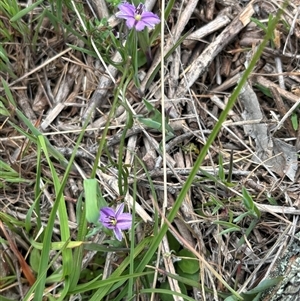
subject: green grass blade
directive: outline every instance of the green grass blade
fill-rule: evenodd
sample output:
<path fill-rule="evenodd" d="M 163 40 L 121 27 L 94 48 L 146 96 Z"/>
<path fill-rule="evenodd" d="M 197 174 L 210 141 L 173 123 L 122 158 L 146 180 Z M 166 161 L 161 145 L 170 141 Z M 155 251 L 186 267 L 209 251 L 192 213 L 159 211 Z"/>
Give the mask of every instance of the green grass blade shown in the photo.
<path fill-rule="evenodd" d="M 60 225 L 60 232 L 62 241 L 68 241 L 70 238 L 70 234 L 68 222 L 68 217 L 65 200 L 64 200 L 63 196 L 59 196 L 59 198 L 56 198 L 55 202 L 58 202 L 58 213 Z M 59 192 L 63 187 L 57 174 L 48 152 L 46 140 L 45 140 L 44 136 L 38 136 L 38 138 L 41 148 L 45 155 L 50 168 L 54 186 L 57 197 Z M 62 253 L 63 257 L 63 265 L 64 275 L 70 275 L 72 268 L 72 256 L 70 250 L 67 249 Z"/>
<path fill-rule="evenodd" d="M 143 289 L 139 292 L 142 293 L 147 293 L 152 294 L 150 293 L 160 294 L 164 294 L 172 296 L 176 296 L 181 297 L 185 300 L 190 301 L 195 301 L 195 299 L 187 296 L 181 293 L 178 293 L 178 292 L 165 289 Z"/>
<path fill-rule="evenodd" d="M 78 225 L 77 236 L 77 240 L 80 241 L 84 241 L 86 236 L 87 230 L 86 210 L 86 206 L 84 202 L 82 201 L 82 197 L 80 197 L 77 201 L 78 203 L 76 207 L 77 207 L 77 211 L 76 213 Z M 80 278 L 81 269 L 82 265 L 83 253 L 84 249 L 84 245 L 80 245 L 82 246 L 77 247 L 74 252 L 74 257 L 73 272 L 70 278 L 70 288 L 68 289 L 72 290 L 75 289 L 77 285 Z"/>
<path fill-rule="evenodd" d="M 30 12 L 36 7 L 42 3 L 44 1 L 42 0 L 38 0 L 38 1 L 34 3 L 22 10 L 15 14 L 10 20 L 10 22 L 15 22 L 17 21 Z"/>
<path fill-rule="evenodd" d="M 16 103 L 12 94 L 6 81 L 1 77 L 1 81 L 6 95 L 9 101 L 13 106 L 15 108 L 17 107 Z"/>
<path fill-rule="evenodd" d="M 130 259 L 128 256 L 121 264 L 111 275 L 109 279 L 113 280 L 112 284 L 107 285 L 98 289 L 93 295 L 90 299 L 90 301 L 95 301 L 102 300 L 107 294 L 110 290 L 113 285 L 114 282 L 118 282 L 118 279 L 126 268 L 127 268 L 130 263 Z M 139 243 L 136 247 L 134 251 L 134 258 L 136 258 L 141 252 L 145 250 L 146 247 L 152 239 L 151 236 L 150 238 L 146 238 Z"/>

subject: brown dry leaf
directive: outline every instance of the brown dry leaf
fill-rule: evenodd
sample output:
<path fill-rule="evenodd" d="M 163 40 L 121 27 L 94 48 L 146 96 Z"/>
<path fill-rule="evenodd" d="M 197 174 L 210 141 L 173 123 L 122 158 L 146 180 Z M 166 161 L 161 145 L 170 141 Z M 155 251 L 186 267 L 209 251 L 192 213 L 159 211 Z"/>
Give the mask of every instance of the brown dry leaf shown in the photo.
<path fill-rule="evenodd" d="M 282 177 L 286 175 L 290 180 L 294 181 L 296 172 L 298 167 L 296 148 L 279 139 L 273 139 L 270 134 L 267 124 L 263 123 L 259 124 L 249 124 L 244 126 L 245 133 L 253 138 L 256 143 L 256 154 L 252 158 L 252 160 L 258 163 L 262 163 Z M 239 99 L 243 105 L 244 111 L 242 114 L 243 119 L 248 121 L 259 120 L 259 119 L 263 120 L 263 116 L 258 99 L 255 93 L 247 82 L 239 96 Z"/>

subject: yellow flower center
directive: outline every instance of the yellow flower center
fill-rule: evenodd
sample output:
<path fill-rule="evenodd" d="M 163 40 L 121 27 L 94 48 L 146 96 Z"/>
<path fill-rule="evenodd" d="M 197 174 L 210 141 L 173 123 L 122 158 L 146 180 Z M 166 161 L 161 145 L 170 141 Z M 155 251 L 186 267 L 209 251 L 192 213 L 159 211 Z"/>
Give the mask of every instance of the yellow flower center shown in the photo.
<path fill-rule="evenodd" d="M 142 17 L 141 15 L 137 14 L 136 14 L 134 18 L 135 18 L 136 21 L 140 21 Z"/>
<path fill-rule="evenodd" d="M 114 226 L 117 224 L 117 220 L 113 217 L 109 217 L 111 225 Z"/>

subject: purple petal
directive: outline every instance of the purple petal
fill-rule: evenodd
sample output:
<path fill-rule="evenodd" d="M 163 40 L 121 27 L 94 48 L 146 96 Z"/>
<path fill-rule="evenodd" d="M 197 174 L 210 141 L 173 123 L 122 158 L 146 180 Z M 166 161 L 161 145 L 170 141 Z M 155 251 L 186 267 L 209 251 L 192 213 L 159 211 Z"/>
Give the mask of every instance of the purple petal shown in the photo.
<path fill-rule="evenodd" d="M 116 226 L 112 224 L 111 219 L 108 218 L 108 217 L 104 217 L 100 219 L 100 221 L 104 227 L 108 228 L 109 229 L 114 229 Z"/>
<path fill-rule="evenodd" d="M 120 242 L 122 239 L 122 233 L 120 229 L 116 228 L 113 230 L 116 237 Z"/>
<path fill-rule="evenodd" d="M 131 17 L 132 18 L 134 17 L 135 13 L 135 6 L 132 5 L 128 3 L 123 3 L 118 6 L 118 9 L 121 11 L 116 13 L 116 17 L 126 19 Z"/>
<path fill-rule="evenodd" d="M 135 29 L 138 31 L 142 31 L 145 27 L 146 26 L 148 25 L 145 23 L 141 20 L 142 21 L 138 21 L 135 25 Z"/>
<path fill-rule="evenodd" d="M 143 12 L 142 17 L 142 19 L 140 19 L 148 25 L 146 26 L 150 26 L 154 27 L 155 24 L 159 24 L 160 22 L 160 18 L 158 16 L 151 12 Z"/>
<path fill-rule="evenodd" d="M 112 222 L 108 220 L 106 221 L 101 221 L 104 227 L 106 227 L 106 228 L 114 230 L 116 227 L 116 226 L 111 223 Z"/>
<path fill-rule="evenodd" d="M 104 207 L 100 209 L 100 214 L 101 212 L 100 219 L 101 217 L 101 216 L 106 217 L 115 217 L 116 215 L 115 211 L 112 208 L 108 207 Z"/>
<path fill-rule="evenodd" d="M 126 26 L 130 29 L 134 27 L 136 22 L 138 22 L 133 18 L 127 18 L 126 22 Z"/>
<path fill-rule="evenodd" d="M 160 23 L 160 20 L 158 16 L 151 12 L 143 12 L 141 18 L 141 20 L 137 22 L 137 23 L 135 26 L 136 30 L 139 31 L 143 30 L 145 27 L 146 26 L 149 28 L 154 28 L 154 25 Z"/>
<path fill-rule="evenodd" d="M 124 210 L 124 203 L 121 203 L 121 204 L 117 206 L 115 216 L 117 220 L 118 218 L 118 216 L 122 214 Z"/>
<path fill-rule="evenodd" d="M 114 226 L 111 222 L 111 219 L 107 216 L 101 214 L 99 221 L 103 224 L 104 227 L 111 229 L 115 228 L 115 224 Z"/>
<path fill-rule="evenodd" d="M 132 222 L 132 215 L 128 213 L 123 213 L 119 215 L 117 219 L 117 223 L 116 228 L 118 228 L 122 230 L 126 230 L 131 228 Z"/>
<path fill-rule="evenodd" d="M 111 217 L 115 218 L 115 213 L 113 209 L 108 207 L 104 207 L 100 209 L 100 216 L 99 220 L 103 225 L 105 227 L 109 229 L 113 229 L 115 228 L 115 224 L 114 226 L 111 221 Z"/>

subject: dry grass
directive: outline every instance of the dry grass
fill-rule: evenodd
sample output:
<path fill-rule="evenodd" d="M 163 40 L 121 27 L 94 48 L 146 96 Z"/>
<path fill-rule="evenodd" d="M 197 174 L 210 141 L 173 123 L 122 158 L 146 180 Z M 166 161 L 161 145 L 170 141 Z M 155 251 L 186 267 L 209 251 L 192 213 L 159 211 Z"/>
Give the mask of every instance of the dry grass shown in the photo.
<path fill-rule="evenodd" d="M 300 198 L 299 172 L 286 174 L 290 166 L 298 168 L 298 162 L 287 162 L 287 156 L 295 157 L 300 148 L 300 130 L 292 124 L 291 116 L 299 122 L 299 97 L 300 91 L 299 60 L 300 25 L 296 0 L 291 2 L 285 10 L 274 34 L 273 46 L 269 42 L 249 79 L 250 87 L 257 97 L 263 120 L 243 119 L 244 106 L 242 101 L 237 102 L 212 145 L 174 222 L 171 231 L 183 245 L 187 243 L 208 262 L 221 277 L 239 292 L 253 288 L 263 279 L 269 278 L 282 256 L 286 254 L 289 242 L 299 230 Z M 108 119 L 114 98 L 114 92 L 120 81 L 120 73 L 107 62 L 108 54 L 116 59 L 116 54 L 109 52 L 103 55 L 109 45 L 109 38 L 104 37 L 105 25 L 97 32 L 86 32 L 71 7 L 63 6 L 61 16 L 63 25 L 55 27 L 51 19 L 45 15 L 41 23 L 33 21 L 42 12 L 39 6 L 20 21 L 27 29 L 26 36 L 22 36 L 10 23 L 4 12 L 0 13 L 0 18 L 11 34 L 11 40 L 1 44 L 9 59 L 10 74 L 3 69 L 0 74 L 7 83 L 18 108 L 49 140 L 54 147 L 68 159 L 72 153 L 84 122 L 92 114 L 75 160 L 77 166 L 71 171 L 64 194 L 66 200 L 71 231 L 76 231 L 76 202 L 83 189 L 83 179 L 91 174 L 99 142 L 109 119 L 106 145 L 100 159 L 97 177 L 104 196 L 109 203 L 124 199 L 129 203 L 131 196 L 121 196 L 117 185 L 119 148 L 128 113 L 126 106 L 119 105 L 112 118 Z M 166 60 L 164 72 L 165 108 L 176 136 L 167 143 L 168 196 L 167 210 L 172 207 L 192 168 L 199 152 L 205 143 L 236 84 L 252 56 L 256 46 L 264 38 L 264 31 L 248 18 L 255 17 L 265 24 L 270 14 L 275 14 L 282 3 L 278 0 L 249 2 L 234 0 L 209 0 L 194 5 L 197 1 L 177 1 L 165 25 L 165 51 L 188 30 L 192 31 L 192 39 L 185 39 L 179 48 Z M 0 193 L 0 207 L 2 212 L 23 221 L 35 198 L 33 185 L 38 167 L 36 163 L 37 150 L 35 145 L 18 132 L 8 121 L 28 132 L 28 127 L 14 114 L 14 106 L 6 106 L 10 117 L 1 116 L 0 147 L 1 160 L 9 164 L 19 177 L 27 181 L 15 183 L 3 181 Z M 161 131 L 152 129 L 141 123 L 136 124 L 127 131 L 123 156 L 123 166 L 129 174 L 127 179 L 132 195 L 132 184 L 138 181 L 137 200 L 141 207 L 139 214 L 143 221 L 154 218 L 153 198 L 150 187 L 155 187 L 158 201 L 163 199 L 163 173 L 159 147 L 162 138 Z M 141 98 L 146 98 L 160 111 L 161 83 L 159 73 L 147 88 L 145 84 L 159 61 L 159 37 L 152 48 L 154 59 L 151 67 L 141 68 L 142 83 L 140 91 L 132 83 L 125 92 L 128 102 L 135 113 L 133 120 L 137 122 L 138 116 L 151 117 Z M 51 172 L 46 162 L 42 160 L 41 172 L 44 183 L 41 211 L 44 225 L 54 201 Z M 273 145 L 257 160 L 257 135 L 254 140 L 243 127 L 245 124 L 253 130 L 255 126 L 263 124 Z M 227 292 L 226 287 L 204 266 L 200 276 L 202 284 L 211 289 L 206 295 L 207 300 L 215 300 L 217 292 Z M 242 187 L 247 190 L 261 214 L 260 218 L 248 214 L 237 223 L 236 219 L 247 211 L 242 200 Z M 16 244 L 23 255 L 30 250 L 27 235 L 13 231 Z M 26 290 L 26 285 L 19 279 L 19 285 L 3 291 L 10 297 L 18 295 L 18 300 Z M 151 225 L 141 223 L 137 230 L 137 240 L 152 234 Z M 88 21 L 93 19 L 92 8 L 82 2 L 82 11 Z M 106 67 L 96 58 L 92 40 L 106 62 Z M 62 177 L 65 167 L 54 159 L 56 172 Z M 277 140 L 288 143 L 287 150 L 275 150 Z M 108 21 L 116 32 L 121 24 L 112 16 Z M 227 227 L 223 221 L 237 226 L 236 230 L 220 235 Z M 198 35 L 196 31 L 217 19 L 217 23 Z M 152 181 L 137 162 L 136 157 L 144 162 Z M 99 19 L 105 17 L 105 10 L 93 8 Z M 1 252 L 13 258 L 10 250 L 2 248 Z M 73 49 L 69 45 L 75 45 L 87 53 Z M 1 86 L 0 95 L 4 100 L 6 94 Z M 3 267 L 9 275 L 10 267 Z M 54 232 L 59 235 L 59 224 Z M 294 300 L 300 300 L 297 291 Z M 93 1 L 100 6 L 102 1 Z M 158 11 L 159 3 L 153 9 Z"/>

